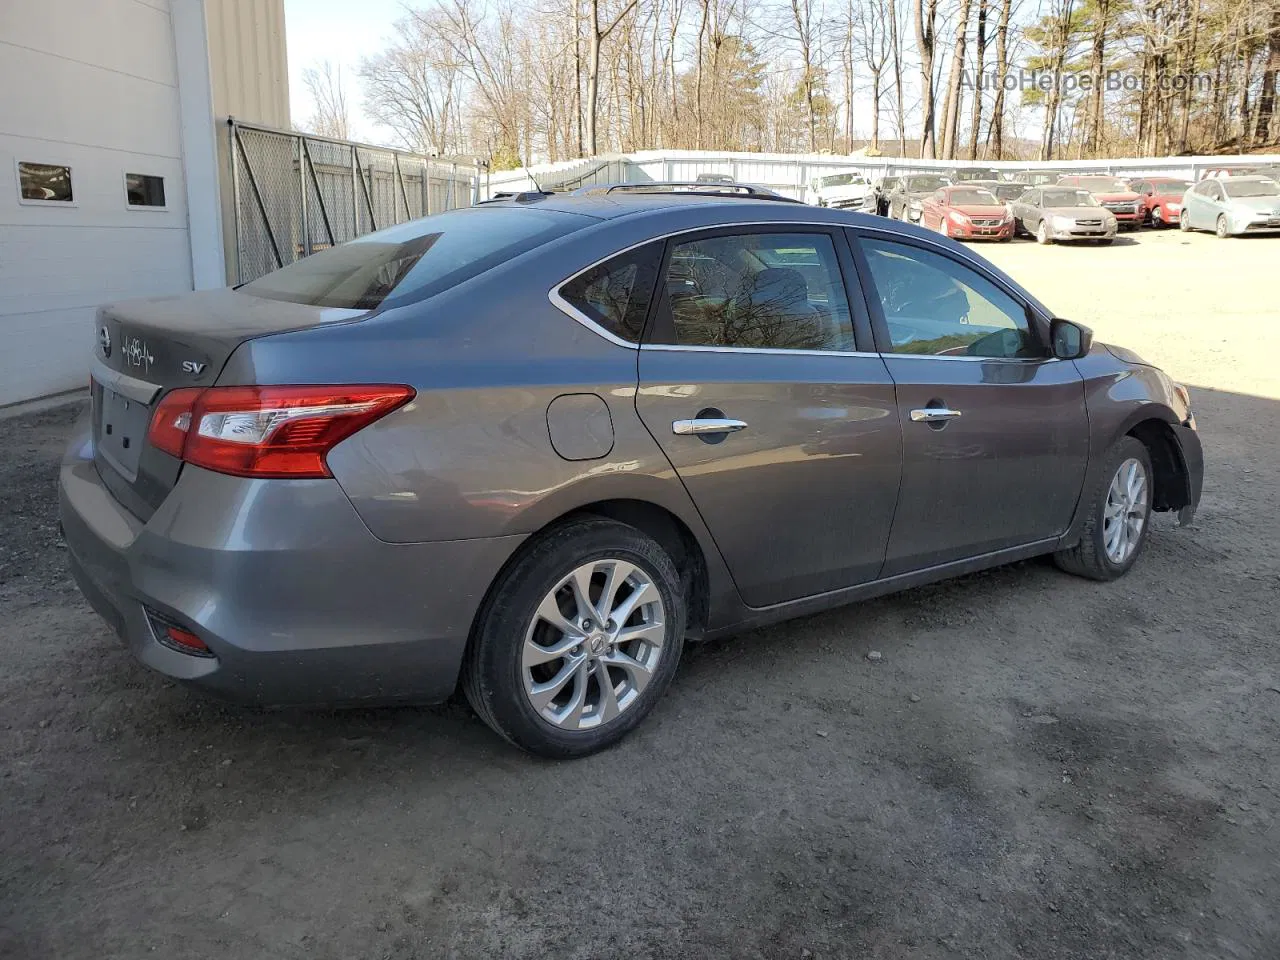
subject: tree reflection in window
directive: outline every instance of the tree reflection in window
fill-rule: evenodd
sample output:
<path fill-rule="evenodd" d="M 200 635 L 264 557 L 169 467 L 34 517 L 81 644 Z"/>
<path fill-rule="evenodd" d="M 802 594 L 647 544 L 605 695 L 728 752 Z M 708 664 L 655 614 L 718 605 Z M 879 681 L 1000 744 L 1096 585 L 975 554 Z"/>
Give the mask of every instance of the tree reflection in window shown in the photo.
<path fill-rule="evenodd" d="M 666 283 L 675 342 L 681 345 L 829 351 L 853 351 L 855 347 L 849 308 L 831 238 L 824 234 L 750 234 L 709 238 L 675 245 L 669 262 Z"/>

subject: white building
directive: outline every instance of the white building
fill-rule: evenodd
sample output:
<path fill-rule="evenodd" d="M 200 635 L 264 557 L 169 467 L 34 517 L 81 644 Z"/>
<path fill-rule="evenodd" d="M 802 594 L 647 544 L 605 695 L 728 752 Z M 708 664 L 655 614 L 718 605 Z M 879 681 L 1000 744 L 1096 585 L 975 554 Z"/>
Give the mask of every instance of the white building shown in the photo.
<path fill-rule="evenodd" d="M 227 115 L 285 129 L 289 127 L 283 0 L 0 0 L 0 406 L 79 388 L 86 382 L 95 308 L 102 302 L 224 285 L 227 280 L 223 204 L 227 202 L 225 124 Z"/>

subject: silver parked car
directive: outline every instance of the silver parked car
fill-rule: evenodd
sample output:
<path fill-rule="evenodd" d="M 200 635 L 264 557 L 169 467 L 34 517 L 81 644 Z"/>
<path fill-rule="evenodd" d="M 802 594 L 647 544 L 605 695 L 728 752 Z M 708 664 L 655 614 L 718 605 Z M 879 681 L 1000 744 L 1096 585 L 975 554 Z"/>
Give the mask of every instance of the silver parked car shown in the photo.
<path fill-rule="evenodd" d="M 1113 243 L 1118 227 L 1116 216 L 1109 211 L 1087 190 L 1075 187 L 1046 187 L 1030 187 L 1010 203 L 1010 210 L 1014 218 L 1015 232 L 1033 235 L 1041 245 L 1057 241 L 1092 240 L 1102 244 Z"/>
<path fill-rule="evenodd" d="M 1127 350 L 1097 344 L 977 254 L 917 227 L 750 194 L 669 192 L 653 186 L 564 196 L 530 193 L 397 226 L 312 256 L 238 288 L 120 304 L 100 311 L 90 413 L 60 468 L 60 514 L 73 573 L 85 596 L 149 667 L 222 696 L 260 704 L 355 704 L 442 701 L 460 684 L 480 716 L 511 743 L 550 757 L 580 756 L 619 740 L 651 711 L 674 676 L 685 639 L 713 637 L 1044 553 L 1075 574 L 1106 581 L 1126 573 L 1143 550 L 1153 509 L 1191 516 L 1200 498 L 1203 456 L 1186 390 Z"/>
<path fill-rule="evenodd" d="M 1258 176 L 1235 176 L 1227 178 L 1202 180 L 1184 194 L 1179 223 L 1182 230 L 1211 230 L 1221 238 L 1262 231 L 1267 232 L 1280 230 L 1280 183 L 1268 177 Z"/>

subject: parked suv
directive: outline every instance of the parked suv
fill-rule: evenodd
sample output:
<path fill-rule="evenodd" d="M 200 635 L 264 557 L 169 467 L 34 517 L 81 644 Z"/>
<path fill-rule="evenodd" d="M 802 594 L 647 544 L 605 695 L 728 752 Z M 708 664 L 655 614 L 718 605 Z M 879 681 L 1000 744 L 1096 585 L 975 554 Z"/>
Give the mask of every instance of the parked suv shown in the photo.
<path fill-rule="evenodd" d="M 857 171 L 820 176 L 811 180 L 805 195 L 805 202 L 819 206 L 875 212 L 875 199 L 870 182 L 865 175 Z"/>
<path fill-rule="evenodd" d="M 481 718 L 512 743 L 550 757 L 580 756 L 618 741 L 654 708 L 675 674 L 685 638 L 709 638 L 1031 556 L 1050 553 L 1065 570 L 1103 581 L 1124 575 L 1143 551 L 1152 509 L 1192 515 L 1200 496 L 1203 458 L 1186 390 L 1130 352 L 1093 343 L 1087 329 L 1059 317 L 981 256 L 920 228 L 781 200 L 747 186 L 734 193 L 664 192 L 661 184 L 569 195 L 528 194 L 406 223 L 314 255 L 238 288 L 118 304 L 99 312 L 90 408 L 59 472 L 60 512 L 72 571 L 86 597 L 149 667 L 196 687 L 249 703 L 357 704 L 442 701 L 460 684 Z"/>

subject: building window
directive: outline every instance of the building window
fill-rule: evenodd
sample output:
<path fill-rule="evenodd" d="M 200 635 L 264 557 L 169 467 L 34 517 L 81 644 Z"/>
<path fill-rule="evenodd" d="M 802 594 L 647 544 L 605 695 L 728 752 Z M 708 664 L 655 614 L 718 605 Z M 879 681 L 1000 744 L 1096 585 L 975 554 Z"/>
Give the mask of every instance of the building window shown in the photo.
<path fill-rule="evenodd" d="M 131 208 L 164 208 L 166 204 L 163 176 L 131 173 L 125 173 L 125 179 L 127 206 Z"/>
<path fill-rule="evenodd" d="M 73 193 L 70 166 L 18 161 L 18 170 L 19 192 L 21 201 L 25 203 L 73 203 Z"/>

